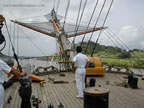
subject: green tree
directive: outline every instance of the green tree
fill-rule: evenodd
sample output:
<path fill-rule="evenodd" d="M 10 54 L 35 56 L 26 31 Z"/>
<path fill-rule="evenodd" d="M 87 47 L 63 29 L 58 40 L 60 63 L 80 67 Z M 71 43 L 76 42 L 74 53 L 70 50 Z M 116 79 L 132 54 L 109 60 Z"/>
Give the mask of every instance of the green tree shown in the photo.
<path fill-rule="evenodd" d="M 125 58 L 130 58 L 131 56 L 130 52 L 125 51 L 123 52 L 119 55 L 118 54 L 118 58 L 124 59 Z"/>

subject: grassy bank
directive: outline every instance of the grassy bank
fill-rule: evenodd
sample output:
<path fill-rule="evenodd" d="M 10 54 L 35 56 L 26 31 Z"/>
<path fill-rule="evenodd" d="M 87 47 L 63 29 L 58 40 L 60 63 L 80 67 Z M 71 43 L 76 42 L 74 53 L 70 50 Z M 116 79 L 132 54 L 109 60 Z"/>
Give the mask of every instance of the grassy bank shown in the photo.
<path fill-rule="evenodd" d="M 120 55 L 120 53 L 115 53 L 101 52 L 94 54 L 94 56 L 99 57 L 101 57 L 103 63 L 108 65 L 122 67 L 129 67 L 140 68 L 144 68 L 144 52 L 142 51 L 133 51 L 135 52 L 130 52 L 131 56 L 132 57 L 123 59 L 118 58 L 118 55 Z"/>

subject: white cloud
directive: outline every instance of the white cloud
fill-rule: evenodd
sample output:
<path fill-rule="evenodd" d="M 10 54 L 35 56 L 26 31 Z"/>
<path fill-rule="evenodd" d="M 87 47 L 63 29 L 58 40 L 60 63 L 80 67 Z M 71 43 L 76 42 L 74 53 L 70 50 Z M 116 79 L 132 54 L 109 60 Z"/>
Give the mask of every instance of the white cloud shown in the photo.
<path fill-rule="evenodd" d="M 143 14 L 141 13 L 144 7 L 142 6 L 143 2 L 140 3 L 129 0 L 114 0 L 114 3 L 111 10 L 107 20 L 106 22 L 106 26 L 114 28 L 114 32 L 117 31 L 117 35 L 119 32 L 119 38 L 131 48 L 143 48 L 144 44 L 144 40 L 143 36 L 144 32 L 144 30 L 143 32 L 144 26 L 139 27 L 133 26 L 135 25 L 142 19 L 144 19 Z M 26 20 L 35 20 L 30 17 L 41 16 L 50 13 L 54 5 L 55 5 L 55 9 L 57 6 L 58 0 L 0 0 L 0 11 L 2 15 L 6 18 L 8 26 L 10 25 L 9 19 L 10 20 L 11 19 L 30 18 Z M 32 39 L 38 43 L 39 47 L 45 51 L 50 53 L 53 52 L 48 50 L 53 47 L 53 49 L 55 49 L 55 45 L 53 45 L 54 41 L 52 41 L 53 39 L 44 35 L 42 35 L 33 31 L 26 29 L 23 28 L 24 32 Z M 67 18 L 75 19 L 71 21 L 75 24 L 77 17 L 79 6 L 79 4 L 80 0 L 71 0 L 71 1 Z M 86 25 L 86 21 L 88 25 L 88 23 L 94 7 L 96 0 L 88 0 L 88 3 L 85 10 L 84 15 L 82 19 L 83 22 L 80 24 Z M 22 41 L 20 46 L 25 48 L 25 44 L 22 43 L 27 43 L 27 46 L 32 46 L 30 47 L 34 49 L 33 50 L 32 52 L 23 49 L 22 53 L 20 54 L 27 55 L 35 55 L 33 54 L 39 55 L 43 55 L 36 51 L 35 52 L 36 48 L 27 40 L 23 41 L 25 37 L 22 34 L 22 32 L 20 32 L 21 37 L 19 37 Z M 59 14 L 64 16 L 66 11 L 66 8 L 68 0 L 60 0 L 59 8 L 58 13 Z M 112 0 L 106 0 L 107 2 L 106 6 L 104 9 L 102 18 L 98 24 L 102 25 L 103 18 L 104 18 L 108 8 L 111 1 Z M 96 21 L 97 16 L 99 11 L 104 0 L 99 0 L 100 4 L 97 8 L 99 10 L 97 10 L 93 19 L 92 21 L 93 25 Z M 99 42 L 108 43 L 109 43 L 105 37 L 101 36 Z M 91 40 L 96 40 L 97 34 L 96 32 Z M 76 39 L 81 42 L 82 37 L 83 36 L 81 36 Z M 5 50 L 6 54 L 8 51 L 8 46 Z M 85 40 L 86 40 L 90 39 L 88 35 Z M 6 31 L 2 32 L 7 35 Z M 37 17 L 38 21 L 39 20 L 41 18 Z M 70 21 L 70 20 L 65 20 L 67 21 L 65 22 Z M 132 26 L 127 26 L 127 25 L 131 25 Z M 56 1 L 56 3 L 53 2 Z"/>
<path fill-rule="evenodd" d="M 119 36 L 122 41 L 131 49 L 135 49 L 135 48 L 139 49 L 143 49 L 144 47 L 143 48 L 144 40 L 143 42 L 144 39 L 143 33 L 144 34 L 143 28 L 144 30 L 144 25 L 140 25 L 142 26 L 138 28 L 137 26 L 124 26 L 120 31 Z"/>

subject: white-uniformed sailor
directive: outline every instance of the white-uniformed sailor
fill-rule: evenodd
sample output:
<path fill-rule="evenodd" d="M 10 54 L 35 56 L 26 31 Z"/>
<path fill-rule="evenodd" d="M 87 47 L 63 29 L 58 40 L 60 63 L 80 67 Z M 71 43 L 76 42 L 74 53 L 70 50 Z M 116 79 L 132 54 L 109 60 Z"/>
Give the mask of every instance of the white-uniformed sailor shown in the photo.
<path fill-rule="evenodd" d="M 87 56 L 81 53 L 82 51 L 82 47 L 79 46 L 76 48 L 77 54 L 73 59 L 73 67 L 75 68 L 75 72 L 76 86 L 78 90 L 78 94 L 77 97 L 79 98 L 83 98 L 83 91 L 85 87 L 85 79 L 86 69 L 85 69 L 87 64 L 89 60 Z"/>

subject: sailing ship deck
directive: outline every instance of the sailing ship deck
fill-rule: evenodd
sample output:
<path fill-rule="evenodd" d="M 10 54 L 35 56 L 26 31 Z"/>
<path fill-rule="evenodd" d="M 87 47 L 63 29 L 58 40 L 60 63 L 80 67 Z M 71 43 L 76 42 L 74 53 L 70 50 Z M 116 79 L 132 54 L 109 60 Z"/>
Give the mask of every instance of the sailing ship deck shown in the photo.
<path fill-rule="evenodd" d="M 46 82 L 44 85 L 44 87 L 41 87 L 39 83 L 33 83 L 32 86 L 33 91 L 32 95 L 34 95 L 39 98 L 42 102 L 40 104 L 40 108 L 47 108 L 49 104 L 51 104 L 55 107 L 53 108 L 59 108 L 56 106 L 60 104 L 60 101 L 64 106 L 64 108 L 83 108 L 83 99 L 77 99 L 76 96 L 77 91 L 74 79 L 74 74 L 70 72 L 68 73 L 63 73 L 67 76 L 59 76 L 59 74 L 53 74 L 41 76 L 45 78 Z M 140 79 L 139 78 L 138 85 L 138 89 L 127 88 L 119 86 L 113 85 L 106 85 L 106 81 L 108 81 L 112 84 L 114 84 L 114 82 L 116 82 L 120 83 L 125 80 L 124 76 L 126 76 L 126 75 L 110 73 L 105 73 L 107 74 L 103 77 L 95 77 L 96 79 L 96 86 L 101 85 L 101 87 L 107 88 L 110 89 L 109 100 L 109 108 L 144 108 L 144 87 L 143 85 L 144 81 Z M 20 108 L 21 99 L 20 98 L 18 94 L 19 83 L 17 82 L 5 91 L 5 108 Z M 70 83 L 60 84 L 53 84 L 52 81 L 49 80 L 49 77 L 53 78 L 56 80 L 62 80 L 67 81 Z M 9 96 L 13 97 L 12 98 L 11 103 L 8 104 L 7 101 Z"/>

